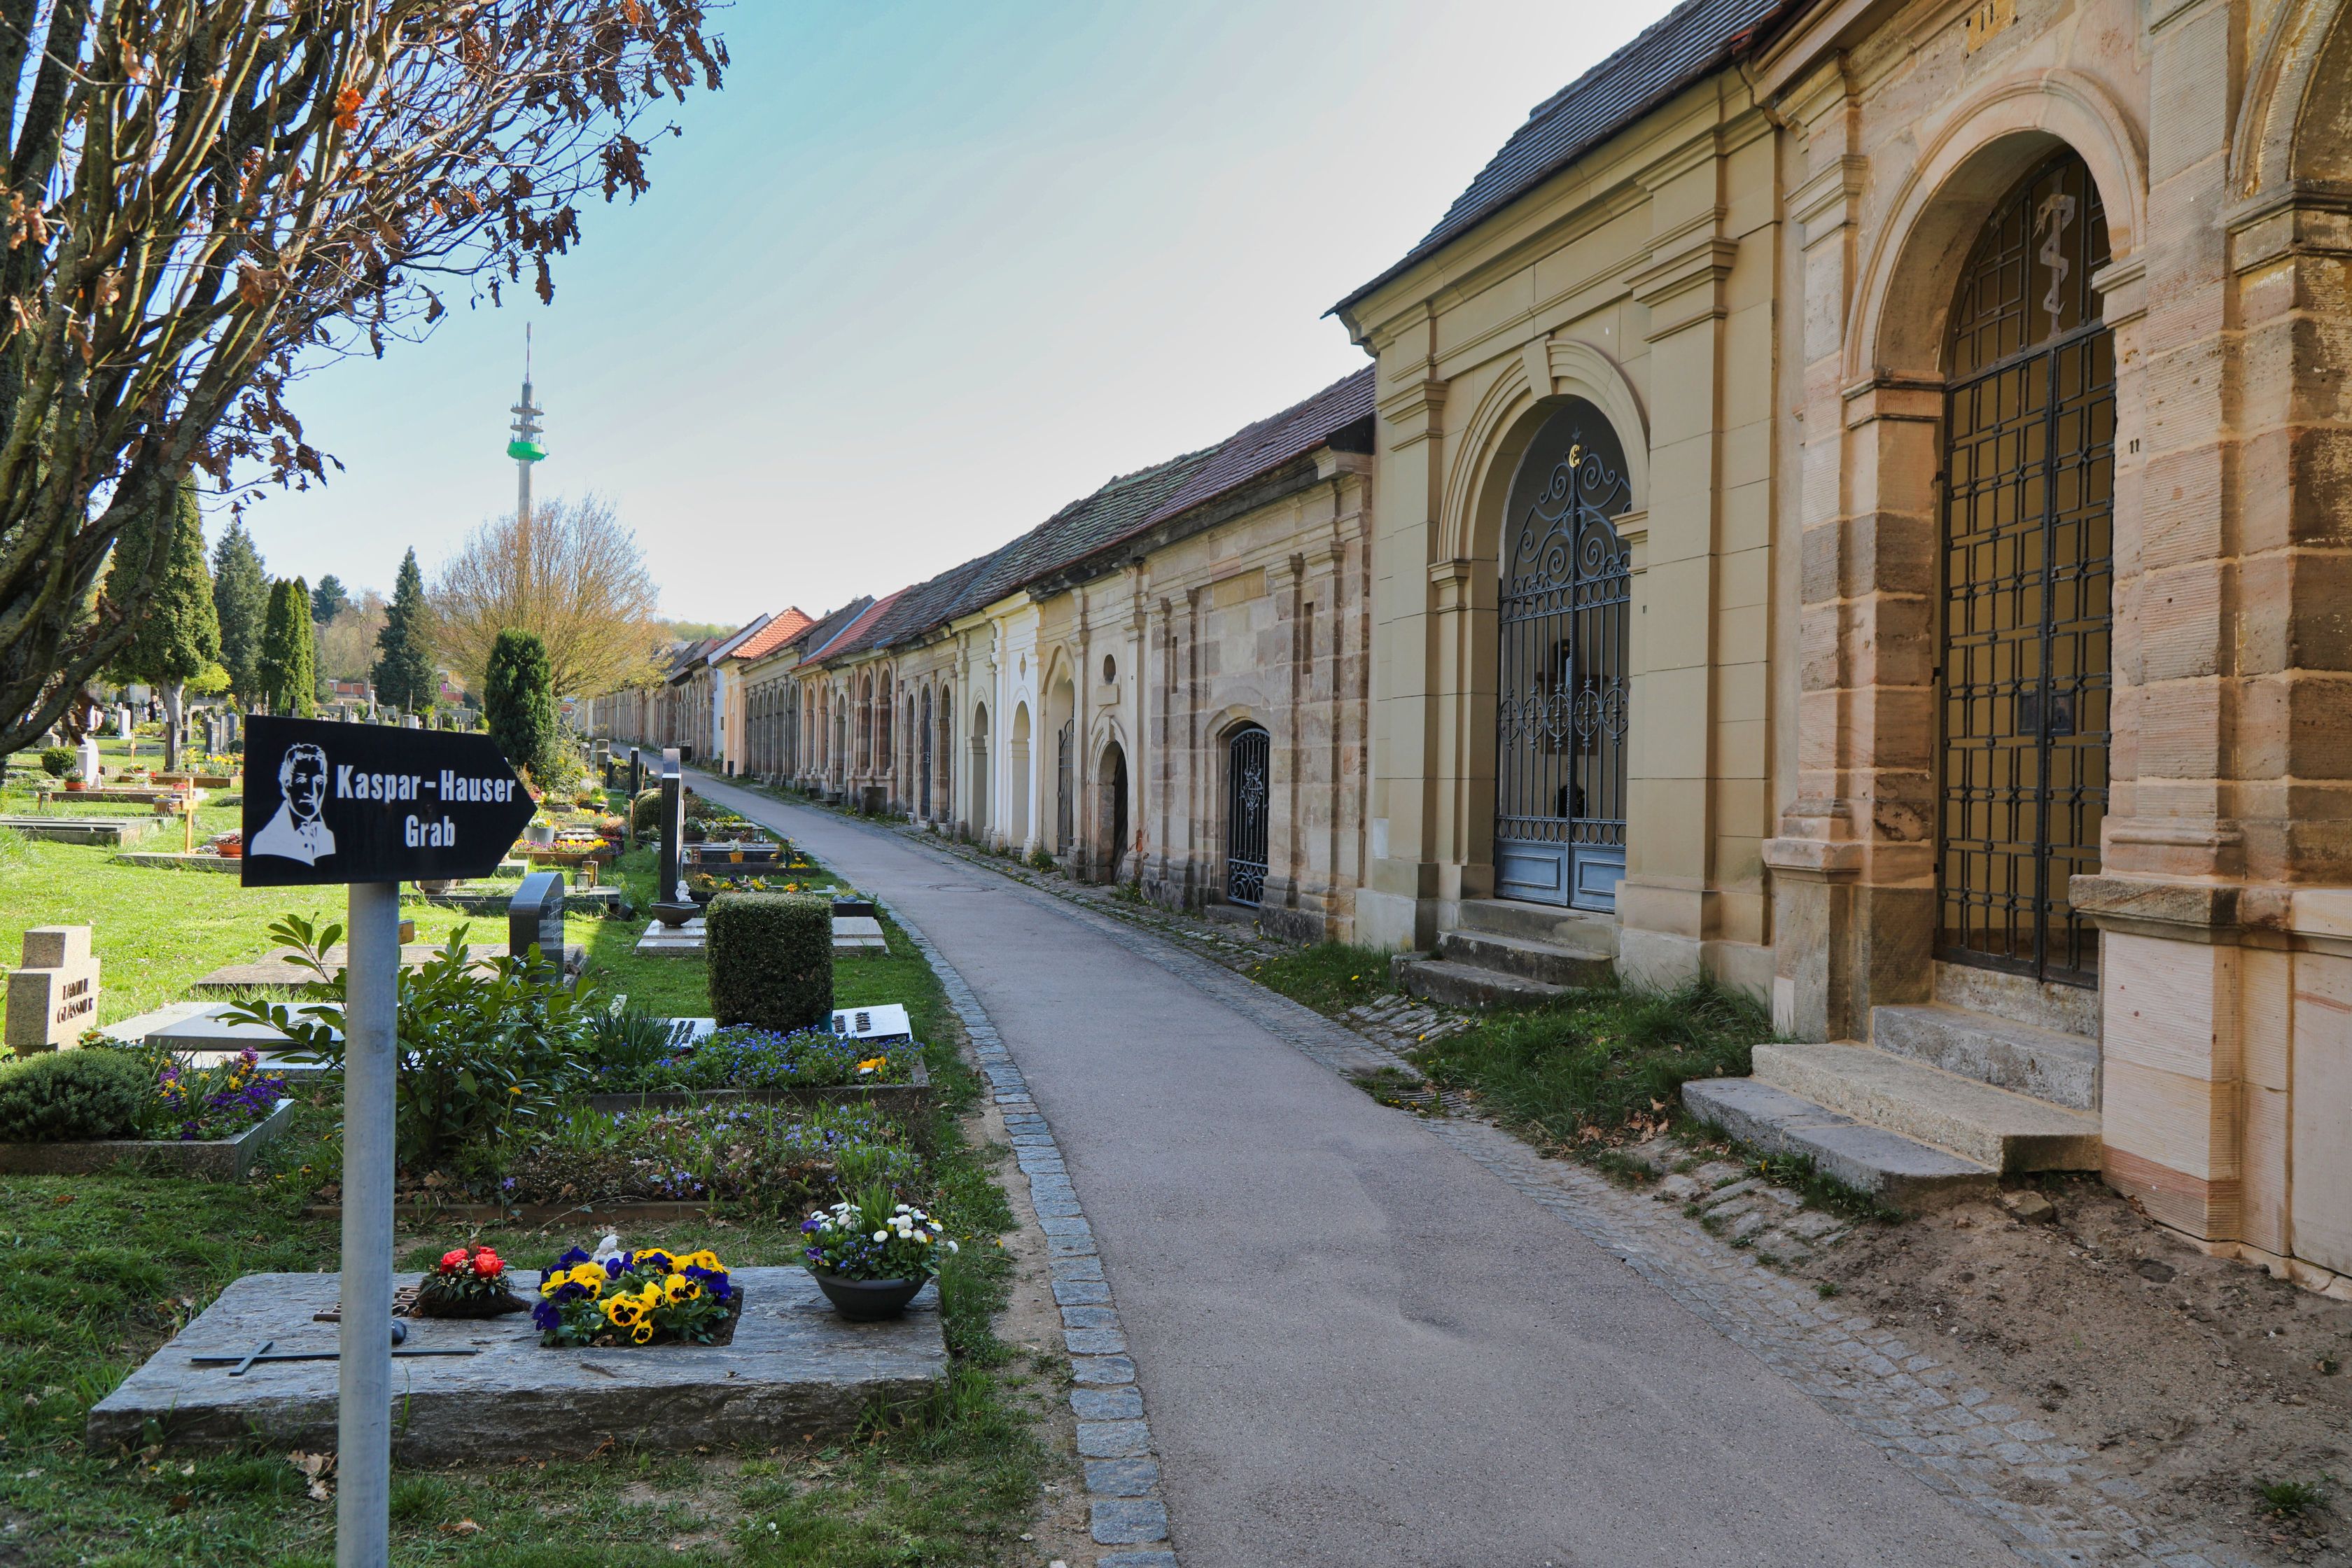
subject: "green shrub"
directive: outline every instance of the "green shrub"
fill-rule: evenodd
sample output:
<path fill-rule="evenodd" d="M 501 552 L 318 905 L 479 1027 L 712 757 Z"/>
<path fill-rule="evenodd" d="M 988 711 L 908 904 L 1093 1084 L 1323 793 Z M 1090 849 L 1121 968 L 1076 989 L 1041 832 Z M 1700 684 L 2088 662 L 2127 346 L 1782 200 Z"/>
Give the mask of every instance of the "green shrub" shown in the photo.
<path fill-rule="evenodd" d="M 60 745 L 45 748 L 39 754 L 39 763 L 42 769 L 52 777 L 62 778 L 75 764 L 77 753 L 70 748 Z"/>
<path fill-rule="evenodd" d="M 831 904 L 826 899 L 803 895 L 745 891 L 720 894 L 709 907 L 706 927 L 709 994 L 713 1014 L 719 1025 L 751 1024 L 783 1032 L 827 1023 L 834 1005 Z"/>
<path fill-rule="evenodd" d="M 132 1135 L 153 1087 L 139 1063 L 114 1050 L 74 1050 L 50 1052 L 0 1068 L 0 1142 L 53 1142 L 119 1138 Z"/>
<path fill-rule="evenodd" d="M 655 831 L 659 826 L 661 793 L 656 786 L 643 790 L 632 799 L 630 809 L 631 826 L 635 834 L 642 836 Z"/>

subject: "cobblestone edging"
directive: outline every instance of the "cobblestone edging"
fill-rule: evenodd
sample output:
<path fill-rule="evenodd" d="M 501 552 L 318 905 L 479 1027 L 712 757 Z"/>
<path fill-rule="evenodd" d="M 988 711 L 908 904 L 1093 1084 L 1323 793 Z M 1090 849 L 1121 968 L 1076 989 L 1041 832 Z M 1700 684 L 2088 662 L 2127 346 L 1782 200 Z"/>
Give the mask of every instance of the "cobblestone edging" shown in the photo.
<path fill-rule="evenodd" d="M 1981 1387 L 1958 1386 L 1958 1374 L 1866 1317 L 1851 1314 L 1706 1233 L 1672 1207 L 1570 1163 L 1549 1160 L 1489 1121 L 1443 1116 L 1428 1120 L 1433 1134 L 1543 1206 L 1774 1370 L 1925 1484 L 1986 1521 L 2024 1562 L 2048 1568 L 2258 1568 L 2252 1560 L 2218 1543 L 2180 1539 L 2153 1521 L 2144 1506 L 2151 1494 Z M 1128 950 L 1206 991 L 1328 1069 L 1348 1078 L 1385 1068 L 1415 1072 L 1401 1054 L 1185 948 L 1075 900 L 1008 878 L 1015 896 L 1050 904 Z M 1104 1568 L 1129 1568 L 1123 1557 L 1103 1559 Z"/>
<path fill-rule="evenodd" d="M 876 900 L 924 956 L 961 1022 L 977 1062 L 1006 1126 L 1017 1166 L 1029 1181 L 1032 1205 L 1048 1242 L 1052 1291 L 1060 1314 L 1075 1385 L 1070 1396 L 1089 1504 L 1091 1537 L 1098 1544 L 1124 1549 L 1097 1555 L 1095 1568 L 1177 1568 L 1158 1466 L 1135 1371 L 1096 1243 L 1048 1123 L 1031 1098 L 1024 1078 L 976 995 L 957 970 L 903 912 Z"/>

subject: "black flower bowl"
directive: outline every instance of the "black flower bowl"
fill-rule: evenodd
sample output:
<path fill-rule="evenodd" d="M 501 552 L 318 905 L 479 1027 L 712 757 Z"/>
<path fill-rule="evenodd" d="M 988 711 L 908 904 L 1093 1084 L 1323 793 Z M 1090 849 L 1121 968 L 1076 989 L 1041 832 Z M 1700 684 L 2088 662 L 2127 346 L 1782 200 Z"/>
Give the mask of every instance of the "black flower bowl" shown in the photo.
<path fill-rule="evenodd" d="M 857 1280 L 817 1272 L 813 1275 L 821 1289 L 844 1318 L 853 1321 L 879 1321 L 899 1317 L 926 1282 L 923 1279 L 905 1279 Z"/>

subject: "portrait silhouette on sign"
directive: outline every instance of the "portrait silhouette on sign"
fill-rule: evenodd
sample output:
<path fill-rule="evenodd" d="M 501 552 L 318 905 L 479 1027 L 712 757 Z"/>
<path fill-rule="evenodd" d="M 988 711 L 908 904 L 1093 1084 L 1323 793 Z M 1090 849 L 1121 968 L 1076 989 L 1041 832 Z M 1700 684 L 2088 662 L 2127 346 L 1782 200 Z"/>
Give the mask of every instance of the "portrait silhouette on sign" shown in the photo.
<path fill-rule="evenodd" d="M 336 840 L 321 816 L 329 779 L 329 763 L 320 747 L 306 742 L 289 747 L 277 771 L 283 797 L 281 806 L 245 850 L 247 855 L 278 857 L 314 865 L 320 858 L 335 854 Z"/>

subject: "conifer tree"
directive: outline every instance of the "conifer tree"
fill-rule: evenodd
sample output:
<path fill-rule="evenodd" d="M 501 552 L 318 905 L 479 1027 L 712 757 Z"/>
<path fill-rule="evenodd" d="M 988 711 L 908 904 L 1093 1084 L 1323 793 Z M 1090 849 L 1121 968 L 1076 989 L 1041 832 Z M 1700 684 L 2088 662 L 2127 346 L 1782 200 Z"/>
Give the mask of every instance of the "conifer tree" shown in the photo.
<path fill-rule="evenodd" d="M 491 650 L 485 679 L 483 703 L 489 731 L 513 766 L 530 768 L 535 783 L 547 779 L 557 731 L 552 674 L 545 645 L 535 633 L 511 629 L 499 633 Z"/>
<path fill-rule="evenodd" d="M 315 624 L 323 626 L 331 622 L 350 602 L 349 593 L 336 575 L 330 574 L 323 576 L 317 586 L 311 590 L 311 617 Z"/>
<path fill-rule="evenodd" d="M 233 519 L 215 549 L 213 563 L 213 593 L 221 652 L 219 660 L 228 671 L 235 698 L 248 708 L 260 699 L 258 662 L 271 593 L 264 563 L 241 520 Z"/>
<path fill-rule="evenodd" d="M 261 694 L 270 711 L 283 716 L 311 717 L 316 713 L 316 654 L 309 588 L 300 577 L 278 581 L 272 589 L 257 665 Z"/>
<path fill-rule="evenodd" d="M 152 685 L 162 693 L 166 710 L 166 768 L 179 768 L 187 683 L 204 675 L 221 657 L 213 582 L 205 563 L 202 519 L 194 481 L 184 479 L 167 504 L 126 528 L 115 545 L 116 560 L 108 577 L 110 595 L 116 573 L 128 573 L 126 582 L 136 580 L 147 557 L 160 547 L 166 556 L 153 567 L 155 585 L 134 616 L 133 634 L 111 666 L 117 679 Z"/>
<path fill-rule="evenodd" d="M 379 658 L 374 668 L 373 679 L 378 699 L 410 711 L 421 711 L 431 705 L 438 692 L 437 670 L 433 656 L 429 609 L 424 582 L 413 547 L 407 552 L 399 570 L 384 627 L 378 637 Z"/>

